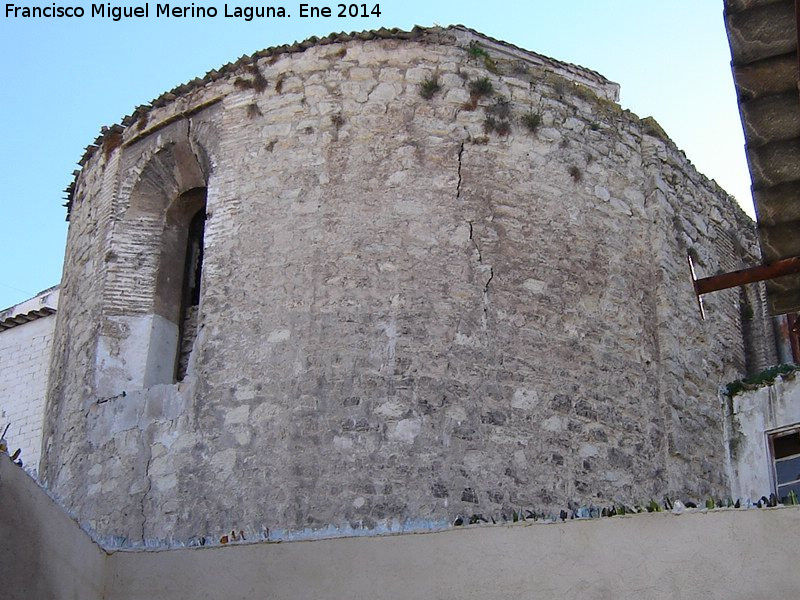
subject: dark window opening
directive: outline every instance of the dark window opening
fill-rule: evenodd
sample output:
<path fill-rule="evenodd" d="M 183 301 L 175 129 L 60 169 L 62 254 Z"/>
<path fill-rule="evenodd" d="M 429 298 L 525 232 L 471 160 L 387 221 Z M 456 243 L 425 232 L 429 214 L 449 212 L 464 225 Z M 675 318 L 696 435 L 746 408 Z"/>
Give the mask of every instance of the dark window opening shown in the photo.
<path fill-rule="evenodd" d="M 175 381 L 181 381 L 185 378 L 188 368 L 190 355 L 196 338 L 199 324 L 198 317 L 202 279 L 204 231 L 206 216 L 205 201 L 192 217 L 188 225 L 180 301 L 181 305 L 178 323 L 179 333 L 175 373 Z"/>
<path fill-rule="evenodd" d="M 800 364 L 800 319 L 798 319 L 798 313 L 790 313 L 786 315 L 788 324 L 789 334 L 789 341 L 791 346 L 793 362 L 796 364 Z"/>
<path fill-rule="evenodd" d="M 776 488 L 776 494 L 782 501 L 786 499 L 792 491 L 800 497 L 800 429 L 791 430 L 770 436 L 771 441 Z"/>

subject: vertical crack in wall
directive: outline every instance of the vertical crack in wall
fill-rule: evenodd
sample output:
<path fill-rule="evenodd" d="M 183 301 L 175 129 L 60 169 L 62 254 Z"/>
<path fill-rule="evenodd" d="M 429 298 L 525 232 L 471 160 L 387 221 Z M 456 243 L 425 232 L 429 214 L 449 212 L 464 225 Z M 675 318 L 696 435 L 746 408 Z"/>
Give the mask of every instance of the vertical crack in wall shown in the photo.
<path fill-rule="evenodd" d="M 192 121 L 191 117 L 187 117 L 187 137 L 190 148 L 198 165 L 200 166 L 201 170 L 203 170 L 204 164 L 196 148 L 195 147 L 195 143 L 192 137 Z"/>
<path fill-rule="evenodd" d="M 145 505 L 146 500 L 152 488 L 152 479 L 150 476 L 149 471 L 152 461 L 152 446 L 148 443 L 148 455 L 144 475 L 147 481 L 147 485 L 142 495 L 141 502 L 142 523 L 141 530 L 141 537 L 143 544 L 145 540 L 145 531 L 147 520 Z"/>
<path fill-rule="evenodd" d="M 494 275 L 492 266 L 487 266 L 483 264 L 483 258 L 481 250 L 476 241 L 474 231 L 473 221 L 467 221 L 469 225 L 469 238 L 477 254 L 477 260 L 480 265 L 479 270 L 484 272 L 488 269 L 489 276 L 484 285 L 482 294 L 483 312 L 481 319 L 483 329 L 487 329 L 488 319 L 489 291 L 489 287 Z"/>
<path fill-rule="evenodd" d="M 477 253 L 479 263 L 482 262 L 482 255 L 481 251 L 476 242 L 474 238 L 473 221 L 468 221 L 469 227 L 469 238 L 473 246 Z"/>
<path fill-rule="evenodd" d="M 485 330 L 487 328 L 488 320 L 489 292 L 489 286 L 494 276 L 493 269 L 490 265 L 489 270 L 489 276 L 484 286 L 483 295 L 483 306 L 482 325 Z"/>
<path fill-rule="evenodd" d="M 462 176 L 462 158 L 464 151 L 464 141 L 460 145 L 458 153 L 457 183 L 456 195 L 456 199 L 460 199 L 461 194 Z M 471 222 L 470 225 L 471 228 Z"/>

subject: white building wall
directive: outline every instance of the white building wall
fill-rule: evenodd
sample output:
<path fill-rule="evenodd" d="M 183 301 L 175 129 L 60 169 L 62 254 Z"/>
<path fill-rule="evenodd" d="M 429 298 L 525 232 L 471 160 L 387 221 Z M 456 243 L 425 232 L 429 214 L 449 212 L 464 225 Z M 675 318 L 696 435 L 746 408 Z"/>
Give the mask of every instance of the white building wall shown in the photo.
<path fill-rule="evenodd" d="M 800 380 L 795 374 L 786 378 L 778 377 L 773 384 L 754 390 L 745 391 L 734 396 L 728 405 L 725 416 L 725 437 L 731 494 L 735 498 L 748 498 L 755 501 L 763 495 L 768 495 L 775 490 L 772 471 L 772 461 L 768 440 L 769 434 L 787 427 L 800 425 Z"/>
<path fill-rule="evenodd" d="M 24 467 L 34 473 L 38 470 L 40 454 L 47 379 L 55 322 L 55 313 L 0 330 L 0 433 L 10 424 L 5 436 L 10 454 L 20 447 Z M 35 298 L 32 306 L 27 302 L 0 313 L 0 317 L 23 314 L 44 307 L 54 308 L 58 295 L 57 291 L 50 294 L 49 298 Z"/>

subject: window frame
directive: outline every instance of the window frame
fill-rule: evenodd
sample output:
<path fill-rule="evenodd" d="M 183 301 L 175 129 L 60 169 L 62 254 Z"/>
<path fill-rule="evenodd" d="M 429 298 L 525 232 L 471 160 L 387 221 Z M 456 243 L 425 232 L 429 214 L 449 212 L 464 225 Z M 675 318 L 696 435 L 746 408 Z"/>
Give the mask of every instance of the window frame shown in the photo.
<path fill-rule="evenodd" d="M 800 436 L 800 422 L 766 431 L 765 433 L 770 464 L 770 480 L 772 491 L 780 501 L 781 497 L 778 491 L 779 486 L 777 472 L 777 462 L 796 458 L 800 458 L 800 453 L 795 454 L 777 459 L 775 456 L 774 439 L 788 434 L 795 433 Z M 787 485 L 795 483 L 800 483 L 800 479 L 782 483 L 779 485 Z"/>

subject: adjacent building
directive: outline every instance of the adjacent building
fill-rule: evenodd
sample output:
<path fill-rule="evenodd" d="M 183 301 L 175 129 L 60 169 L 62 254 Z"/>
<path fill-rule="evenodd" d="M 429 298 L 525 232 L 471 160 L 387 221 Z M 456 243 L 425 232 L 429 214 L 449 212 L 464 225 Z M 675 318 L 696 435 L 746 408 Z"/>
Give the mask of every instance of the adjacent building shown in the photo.
<path fill-rule="evenodd" d="M 51 356 L 55 316 L 58 304 L 59 290 L 57 285 L 41 292 L 32 298 L 0 312 L 0 434 L 3 430 L 10 454 L 20 449 L 19 457 L 26 469 L 35 475 L 39 466 L 48 371 Z"/>

